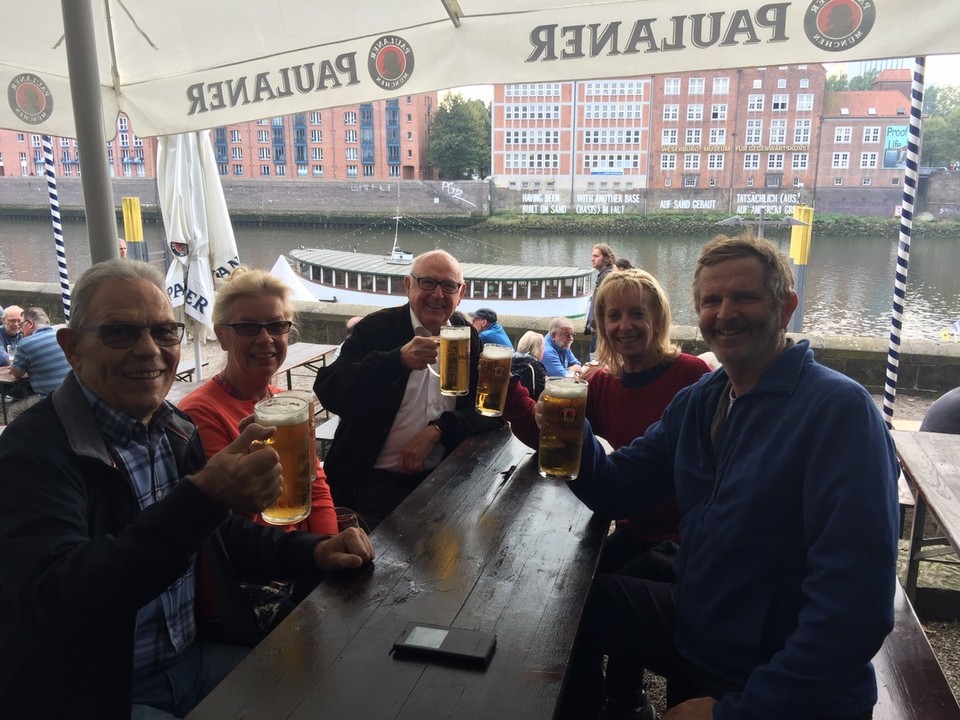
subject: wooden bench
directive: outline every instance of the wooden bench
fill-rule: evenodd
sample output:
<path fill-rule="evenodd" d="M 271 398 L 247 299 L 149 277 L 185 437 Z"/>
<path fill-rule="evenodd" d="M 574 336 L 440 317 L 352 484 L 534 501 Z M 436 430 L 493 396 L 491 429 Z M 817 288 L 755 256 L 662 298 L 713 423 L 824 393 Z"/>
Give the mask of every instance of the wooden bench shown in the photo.
<path fill-rule="evenodd" d="M 887 637 L 880 651 L 873 660 L 878 684 L 878 701 L 873 710 L 873 720 L 960 720 L 960 708 L 914 610 L 898 581 L 894 601 L 895 623 L 893 631 Z"/>

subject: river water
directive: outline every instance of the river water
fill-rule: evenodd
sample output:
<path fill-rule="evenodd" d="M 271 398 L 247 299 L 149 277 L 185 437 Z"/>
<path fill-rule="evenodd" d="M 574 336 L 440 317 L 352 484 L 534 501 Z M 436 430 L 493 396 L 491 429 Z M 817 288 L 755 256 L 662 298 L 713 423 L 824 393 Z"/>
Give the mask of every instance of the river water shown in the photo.
<path fill-rule="evenodd" d="M 593 244 L 609 241 L 617 253 L 656 276 L 671 297 L 675 324 L 696 324 L 689 295 L 694 264 L 703 238 L 630 237 L 593 235 L 508 235 L 455 232 L 426 228 L 421 232 L 401 231 L 400 248 L 416 253 L 435 248 L 447 249 L 463 261 L 539 265 L 588 265 Z M 811 334 L 851 335 L 886 339 L 889 335 L 897 241 L 819 236 L 815 233 L 807 273 L 803 330 Z M 903 338 L 939 340 L 942 331 L 960 318 L 960 283 L 956 282 L 960 262 L 960 237 L 951 239 L 914 240 L 911 248 Z M 275 226 L 238 226 L 235 231 L 240 259 L 250 266 L 270 268 L 281 254 L 300 246 L 340 249 L 377 254 L 388 254 L 393 240 L 392 222 L 357 230 Z M 0 279 L 58 282 L 57 267 L 51 227 L 49 222 L 0 219 Z M 69 221 L 64 227 L 68 268 L 72 281 L 90 264 L 85 224 Z M 159 224 L 146 224 L 144 231 L 152 261 L 163 262 L 163 229 Z M 784 250 L 789 250 L 789 239 L 777 241 Z"/>

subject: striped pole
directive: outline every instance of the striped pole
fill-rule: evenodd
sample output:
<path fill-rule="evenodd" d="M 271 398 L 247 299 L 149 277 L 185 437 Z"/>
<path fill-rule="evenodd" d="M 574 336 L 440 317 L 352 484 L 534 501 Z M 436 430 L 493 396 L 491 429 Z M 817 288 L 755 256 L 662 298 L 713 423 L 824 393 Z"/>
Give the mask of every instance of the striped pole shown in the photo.
<path fill-rule="evenodd" d="M 45 174 L 47 182 L 49 201 L 54 238 L 58 262 L 59 276 L 65 321 L 69 323 L 71 300 L 65 249 L 59 204 L 54 162 L 51 137 L 45 134 L 42 139 L 44 158 Z"/>
<path fill-rule="evenodd" d="M 915 61 L 911 92 L 911 111 L 905 168 L 896 274 L 892 308 L 890 336 L 883 403 L 884 418 L 888 427 L 892 427 L 898 375 L 902 326 L 910 250 L 911 236 L 918 178 L 922 108 L 923 102 L 925 57 L 917 57 Z"/>

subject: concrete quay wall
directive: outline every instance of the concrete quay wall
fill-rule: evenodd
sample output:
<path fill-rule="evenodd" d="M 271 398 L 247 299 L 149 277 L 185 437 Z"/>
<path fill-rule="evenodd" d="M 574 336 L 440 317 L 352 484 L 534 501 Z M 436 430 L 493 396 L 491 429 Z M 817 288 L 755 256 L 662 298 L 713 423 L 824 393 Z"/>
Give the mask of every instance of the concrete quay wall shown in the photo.
<path fill-rule="evenodd" d="M 960 341 L 905 341 L 901 346 L 898 382 L 898 393 L 942 393 L 960 385 Z M 796 333 L 790 337 L 809 339 L 819 362 L 837 370 L 858 381 L 873 393 L 883 390 L 887 359 L 887 341 L 873 338 L 822 336 Z M 297 304 L 301 341 L 335 344 L 343 342 L 345 321 L 353 316 L 367 314 L 376 308 L 338 303 L 301 303 Z M 0 305 L 18 304 L 23 307 L 37 306 L 46 310 L 55 324 L 64 320 L 59 284 L 0 280 Z M 525 331 L 532 329 L 546 334 L 550 319 L 503 316 L 499 320 L 515 343 Z M 685 351 L 696 354 L 708 349 L 693 326 L 674 326 L 672 339 L 681 343 Z M 574 321 L 577 336 L 573 349 L 576 356 L 585 359 L 590 338 L 583 333 L 583 320 Z"/>

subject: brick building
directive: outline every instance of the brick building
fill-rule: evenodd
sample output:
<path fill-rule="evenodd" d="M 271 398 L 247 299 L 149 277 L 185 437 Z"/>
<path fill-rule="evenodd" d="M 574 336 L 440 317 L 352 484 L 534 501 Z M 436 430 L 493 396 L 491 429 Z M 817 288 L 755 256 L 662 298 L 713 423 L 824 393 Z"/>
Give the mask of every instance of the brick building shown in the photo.
<path fill-rule="evenodd" d="M 428 162 L 429 132 L 433 112 L 437 105 L 437 92 L 254 121 L 213 129 L 212 138 L 221 175 L 253 179 L 296 178 L 345 180 L 434 179 L 434 173 Z M 117 133 L 107 144 L 111 173 L 114 177 L 155 177 L 157 139 L 138 137 L 122 114 L 117 121 Z M 42 137 L 28 132 L 0 130 L 0 176 L 28 176 L 43 174 Z M 54 137 L 55 169 L 58 177 L 79 176 L 79 158 L 76 140 Z"/>

